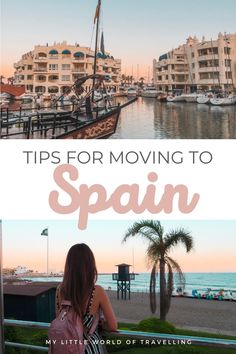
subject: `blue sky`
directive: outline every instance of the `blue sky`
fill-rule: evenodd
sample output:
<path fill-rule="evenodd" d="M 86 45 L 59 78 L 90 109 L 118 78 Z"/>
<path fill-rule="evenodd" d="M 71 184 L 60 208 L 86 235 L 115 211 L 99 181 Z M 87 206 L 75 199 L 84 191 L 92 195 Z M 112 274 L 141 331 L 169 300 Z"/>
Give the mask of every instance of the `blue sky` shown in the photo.
<path fill-rule="evenodd" d="M 66 255 L 68 250 L 73 244 L 82 242 L 86 243 L 91 247 L 95 254 L 97 261 L 98 268 L 100 272 L 110 272 L 115 271 L 115 264 L 123 262 L 133 264 L 133 250 L 135 261 L 135 270 L 138 272 L 148 271 L 147 263 L 145 257 L 145 252 L 147 243 L 138 238 L 131 239 L 125 244 L 121 244 L 122 239 L 127 228 L 132 225 L 133 221 L 121 221 L 90 221 L 85 231 L 79 231 L 76 226 L 76 221 L 3 221 L 3 263 L 5 267 L 10 267 L 20 265 L 35 269 L 42 271 L 46 271 L 46 254 L 47 238 L 40 235 L 43 229 L 49 226 L 50 262 L 50 269 L 59 271 L 63 270 Z M 236 260 L 235 256 L 236 244 L 236 221 L 183 221 L 160 221 L 167 232 L 174 228 L 183 227 L 190 232 L 194 239 L 194 249 L 190 254 L 186 254 L 181 246 L 176 248 L 171 256 L 180 263 L 185 272 L 236 272 Z"/>
<path fill-rule="evenodd" d="M 137 64 L 140 65 L 140 74 L 147 74 L 148 66 L 152 67 L 152 59 L 184 42 L 189 35 L 197 35 L 200 39 L 204 34 L 207 38 L 216 37 L 219 31 L 235 33 L 236 0 L 215 1 L 197 0 L 199 1 L 180 0 L 176 1 L 172 0 L 167 1 L 157 0 L 103 0 L 103 9 L 102 22 L 105 34 L 106 47 L 114 56 L 122 59 L 123 65 L 123 72 L 131 73 L 133 64 L 133 72 L 136 76 Z M 32 50 L 35 44 L 51 43 L 66 40 L 73 45 L 76 41 L 81 45 L 89 46 L 93 27 L 93 19 L 97 0 L 43 0 L 39 1 L 33 0 L 2 0 L 1 3 L 3 70 L 9 71 L 13 63 L 25 52 Z"/>

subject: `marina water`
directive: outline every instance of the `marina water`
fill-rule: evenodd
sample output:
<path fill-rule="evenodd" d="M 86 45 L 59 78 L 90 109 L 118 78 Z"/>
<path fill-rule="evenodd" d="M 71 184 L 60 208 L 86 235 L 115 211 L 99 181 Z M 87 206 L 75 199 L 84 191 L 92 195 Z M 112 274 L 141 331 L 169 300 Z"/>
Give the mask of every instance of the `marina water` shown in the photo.
<path fill-rule="evenodd" d="M 123 109 L 117 127 L 116 133 L 111 136 L 111 139 L 190 139 L 236 139 L 236 105 L 232 106 L 216 106 L 205 104 L 179 102 L 175 103 L 171 102 L 160 102 L 154 98 L 145 98 L 139 97 L 138 101 Z"/>

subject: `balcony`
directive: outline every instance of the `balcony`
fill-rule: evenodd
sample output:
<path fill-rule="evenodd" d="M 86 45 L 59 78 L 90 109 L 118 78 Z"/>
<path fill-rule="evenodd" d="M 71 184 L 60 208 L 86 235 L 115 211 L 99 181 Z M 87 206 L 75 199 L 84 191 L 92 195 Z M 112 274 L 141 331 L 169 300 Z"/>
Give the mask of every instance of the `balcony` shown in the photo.
<path fill-rule="evenodd" d="M 49 59 L 54 59 L 52 60 L 56 59 L 55 60 L 59 58 L 59 56 L 57 55 L 49 55 Z"/>
<path fill-rule="evenodd" d="M 47 72 L 47 67 L 37 67 L 32 70 L 35 72 Z"/>
<path fill-rule="evenodd" d="M 48 61 L 47 57 L 35 57 L 34 60 L 36 62 L 47 62 Z"/>
<path fill-rule="evenodd" d="M 87 71 L 82 67 L 74 67 L 73 69 L 72 67 L 72 72 L 75 73 L 84 73 Z"/>
<path fill-rule="evenodd" d="M 48 77 L 48 82 L 53 83 L 57 83 L 59 79 L 59 76 L 55 75 L 56 76 L 52 75 Z"/>
<path fill-rule="evenodd" d="M 219 70 L 219 68 L 217 67 L 212 66 L 208 66 L 206 67 L 202 67 L 200 68 L 199 66 L 198 72 L 218 72 Z"/>
<path fill-rule="evenodd" d="M 37 75 L 35 79 L 36 82 L 38 83 L 42 83 L 46 82 L 46 76 L 41 76 Z"/>

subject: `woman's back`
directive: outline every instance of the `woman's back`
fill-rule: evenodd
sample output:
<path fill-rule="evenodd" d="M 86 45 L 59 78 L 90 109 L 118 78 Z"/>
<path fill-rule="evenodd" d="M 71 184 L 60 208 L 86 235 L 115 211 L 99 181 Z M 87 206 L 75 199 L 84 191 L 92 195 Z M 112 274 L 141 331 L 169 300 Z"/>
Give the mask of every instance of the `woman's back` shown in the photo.
<path fill-rule="evenodd" d="M 64 273 L 63 281 L 58 287 L 56 293 L 56 309 L 57 317 L 54 323 L 55 332 L 60 326 L 60 332 L 64 337 L 69 338 L 71 332 L 75 338 L 77 332 L 87 343 L 85 353 L 104 353 L 104 349 L 101 343 L 101 339 L 98 332 L 98 324 L 99 320 L 103 329 L 110 331 L 117 331 L 117 323 L 116 318 L 112 309 L 110 301 L 105 291 L 101 286 L 95 285 L 97 278 L 97 272 L 96 265 L 93 253 L 87 245 L 83 244 L 77 244 L 71 247 L 67 255 Z M 74 350 L 72 353 L 80 353 L 81 346 Z M 54 349 L 53 353 L 58 354 Z M 64 320 L 65 327 L 62 320 Z"/>

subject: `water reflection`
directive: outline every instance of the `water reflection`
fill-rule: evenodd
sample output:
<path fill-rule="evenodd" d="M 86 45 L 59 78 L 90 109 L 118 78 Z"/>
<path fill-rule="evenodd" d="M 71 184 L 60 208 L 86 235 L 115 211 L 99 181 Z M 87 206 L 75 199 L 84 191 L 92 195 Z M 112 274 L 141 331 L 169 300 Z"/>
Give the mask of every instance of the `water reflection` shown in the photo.
<path fill-rule="evenodd" d="M 147 98 L 139 98 L 136 102 L 128 106 L 122 110 L 116 133 L 109 138 L 112 139 L 236 139 L 236 105 L 232 106 L 216 106 L 192 103 L 187 103 L 159 102 L 155 99 Z M 22 110 L 31 108 L 32 110 L 36 109 L 35 104 L 31 103 L 27 104 L 23 104 L 17 101 L 11 103 L 9 108 L 16 110 L 21 106 Z M 65 106 L 59 105 L 58 109 L 69 110 L 73 109 L 71 105 Z M 124 102 L 128 98 L 117 98 L 115 104 Z M 52 102 L 46 101 L 43 106 L 50 108 Z"/>
<path fill-rule="evenodd" d="M 137 102 L 123 109 L 116 133 L 110 139 L 128 138 L 132 139 L 136 138 L 145 139 L 236 139 L 236 106 L 219 107 L 210 105 L 204 105 L 192 103 L 161 103 L 154 99 L 140 98 Z"/>

